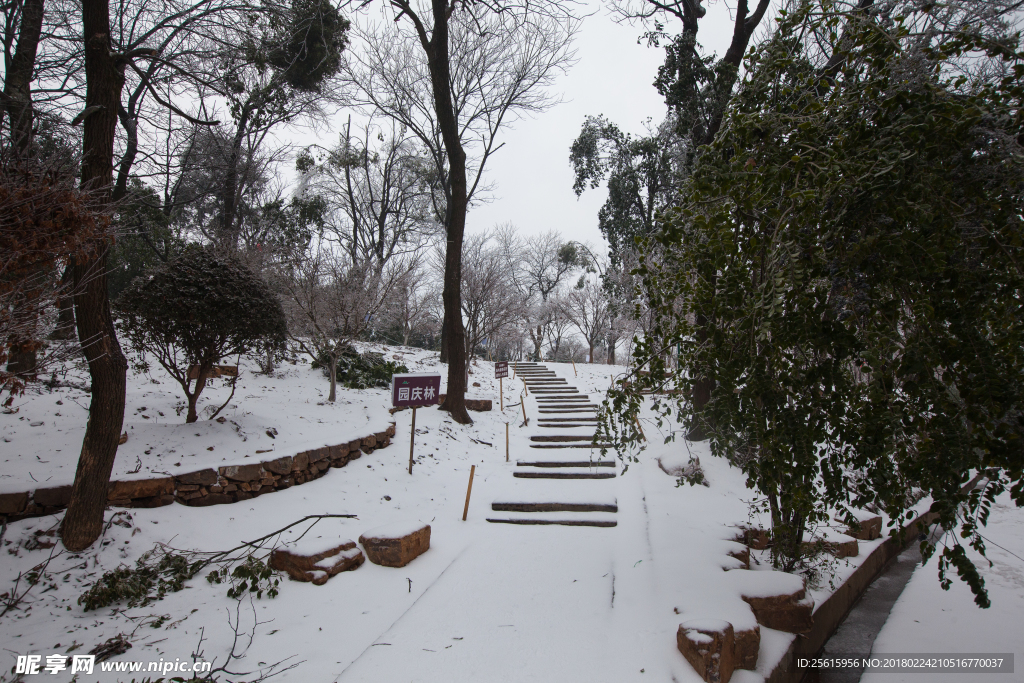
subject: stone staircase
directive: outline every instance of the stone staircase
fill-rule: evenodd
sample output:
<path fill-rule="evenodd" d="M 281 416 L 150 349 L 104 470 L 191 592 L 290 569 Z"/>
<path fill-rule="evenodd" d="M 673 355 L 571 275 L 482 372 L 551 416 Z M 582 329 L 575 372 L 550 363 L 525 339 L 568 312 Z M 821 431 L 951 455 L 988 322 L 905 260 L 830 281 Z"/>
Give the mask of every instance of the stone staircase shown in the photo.
<path fill-rule="evenodd" d="M 535 426 L 546 433 L 531 435 L 529 447 L 540 451 L 533 458 L 517 460 L 514 479 L 532 480 L 506 499 L 493 502 L 491 511 L 509 513 L 498 517 L 489 517 L 487 522 L 526 525 L 550 525 L 608 527 L 616 526 L 617 503 L 608 484 L 586 484 L 572 480 L 604 480 L 617 478 L 616 463 L 612 460 L 597 460 L 602 444 L 594 444 L 598 405 L 543 365 L 536 363 L 519 363 L 514 365 L 516 377 L 522 379 L 537 407 L 535 413 L 539 415 Z M 573 455 L 581 449 L 587 450 L 587 454 Z M 561 452 L 547 455 L 553 449 Z M 546 430 L 559 430 L 556 434 Z"/>

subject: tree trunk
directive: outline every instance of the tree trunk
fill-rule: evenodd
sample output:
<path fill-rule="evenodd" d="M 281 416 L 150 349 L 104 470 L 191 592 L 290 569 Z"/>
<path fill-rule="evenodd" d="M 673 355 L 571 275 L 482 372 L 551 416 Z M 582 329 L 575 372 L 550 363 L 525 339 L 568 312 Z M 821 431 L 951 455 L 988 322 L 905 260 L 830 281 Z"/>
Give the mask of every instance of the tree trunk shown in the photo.
<path fill-rule="evenodd" d="M 337 365 L 338 356 L 330 353 L 329 358 L 330 392 L 327 400 L 333 404 L 336 400 L 336 387 Z"/>
<path fill-rule="evenodd" d="M 75 313 L 79 339 L 88 362 L 92 383 L 89 417 L 70 499 L 61 530 L 62 541 L 69 551 L 78 552 L 90 546 L 101 534 L 110 476 L 116 454 L 124 416 L 127 363 L 116 336 L 109 304 L 106 271 L 106 243 L 96 245 L 100 255 L 75 265 L 73 272 L 75 291 Z M 82 0 L 83 29 L 87 88 L 85 105 L 99 108 L 84 121 L 81 185 L 91 192 L 98 206 L 105 207 L 109 202 L 113 171 L 113 149 L 117 110 L 124 81 L 124 64 L 116 62 L 110 43 L 109 8 L 106 0 Z"/>
<path fill-rule="evenodd" d="M 5 111 L 9 119 L 13 152 L 20 161 L 28 161 L 32 156 L 32 136 L 34 116 L 31 94 L 31 85 L 44 11 L 44 0 L 25 0 L 22 10 L 21 22 L 15 51 L 5 78 L 3 92 L 0 102 L 0 126 Z M 35 374 L 37 366 L 37 357 L 34 343 L 35 331 L 28 343 L 12 345 L 6 370 L 27 379 Z M 36 277 L 43 277 L 42 272 L 37 272 Z M 36 325 L 33 319 L 33 331 Z"/>
<path fill-rule="evenodd" d="M 448 3 L 444 0 L 431 0 L 434 24 L 432 37 L 423 44 L 426 53 L 431 80 L 435 112 L 448 158 L 451 193 L 445 259 L 444 285 L 442 296 L 445 320 L 442 332 L 442 351 L 447 350 L 448 373 L 447 394 L 442 409 L 447 410 L 454 421 L 463 424 L 472 424 L 465 405 L 466 375 L 466 346 L 461 303 L 461 273 L 462 251 L 468 202 L 468 190 L 465 152 L 459 137 L 459 126 L 452 99 L 451 84 L 448 22 Z"/>
<path fill-rule="evenodd" d="M 61 281 L 58 303 L 58 313 L 56 327 L 49 337 L 53 340 L 70 340 L 75 338 L 75 325 L 73 292 L 74 288 L 74 280 L 73 265 L 68 265 L 64 271 Z"/>
<path fill-rule="evenodd" d="M 219 241 L 221 247 L 225 247 L 230 251 L 235 251 L 238 246 L 238 235 L 235 225 L 237 212 L 238 166 L 241 155 L 241 149 L 251 111 L 249 103 L 243 109 L 238 121 L 235 135 L 225 171 L 224 182 L 221 199 L 222 203 L 222 211 Z"/>
<path fill-rule="evenodd" d="M 8 116 L 14 152 L 19 159 L 26 160 L 31 157 L 32 137 L 34 118 L 31 94 L 31 84 L 44 14 L 44 0 L 25 0 L 22 10 L 21 24 L 15 51 L 8 72 L 5 77 L 2 102 L 4 110 Z"/>
<path fill-rule="evenodd" d="M 447 311 L 443 315 L 441 331 L 440 348 L 440 356 L 439 361 L 442 363 L 448 363 L 448 341 L 447 337 L 448 331 L 448 321 Z"/>

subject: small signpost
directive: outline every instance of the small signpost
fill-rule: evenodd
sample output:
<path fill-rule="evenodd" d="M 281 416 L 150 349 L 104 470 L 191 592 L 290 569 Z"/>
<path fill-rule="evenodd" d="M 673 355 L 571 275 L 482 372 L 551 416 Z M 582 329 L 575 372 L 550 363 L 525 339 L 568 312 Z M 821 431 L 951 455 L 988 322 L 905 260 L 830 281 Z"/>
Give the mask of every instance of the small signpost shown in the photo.
<path fill-rule="evenodd" d="M 508 361 L 500 361 L 495 363 L 495 378 L 499 379 L 500 406 L 503 413 L 503 378 L 508 377 Z"/>
<path fill-rule="evenodd" d="M 422 406 L 432 405 L 436 404 L 440 390 L 441 376 L 437 373 L 408 373 L 392 375 L 391 391 L 393 408 L 412 407 L 412 418 L 410 442 L 409 473 L 412 475 L 414 451 L 416 408 Z"/>

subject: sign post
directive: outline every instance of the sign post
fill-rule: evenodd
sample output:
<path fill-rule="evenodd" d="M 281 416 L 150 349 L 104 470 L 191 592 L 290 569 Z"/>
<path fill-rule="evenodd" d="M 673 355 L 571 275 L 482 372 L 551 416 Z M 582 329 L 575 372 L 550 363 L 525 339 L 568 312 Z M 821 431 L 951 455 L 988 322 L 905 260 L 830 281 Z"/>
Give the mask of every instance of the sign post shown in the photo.
<path fill-rule="evenodd" d="M 495 363 L 495 378 L 499 378 L 499 387 L 501 412 L 503 412 L 503 378 L 508 377 L 508 361 L 500 361 Z"/>
<path fill-rule="evenodd" d="M 412 474 L 414 453 L 415 427 L 416 408 L 429 405 L 436 404 L 440 390 L 441 376 L 437 373 L 409 373 L 405 374 L 396 374 L 392 376 L 391 390 L 393 407 L 411 407 L 413 411 L 411 425 L 409 468 L 410 475 Z"/>

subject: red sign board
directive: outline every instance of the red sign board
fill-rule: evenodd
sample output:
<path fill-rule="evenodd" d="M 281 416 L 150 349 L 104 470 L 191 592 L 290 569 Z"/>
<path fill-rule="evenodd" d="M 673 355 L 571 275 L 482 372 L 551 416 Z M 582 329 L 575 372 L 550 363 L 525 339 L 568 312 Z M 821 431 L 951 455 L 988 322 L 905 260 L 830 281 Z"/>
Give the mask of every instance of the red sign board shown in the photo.
<path fill-rule="evenodd" d="M 495 378 L 508 378 L 508 361 L 499 361 L 495 363 Z"/>
<path fill-rule="evenodd" d="M 441 379 L 440 374 L 434 373 L 393 374 L 391 388 L 393 407 L 415 407 L 437 404 L 440 391 Z"/>

